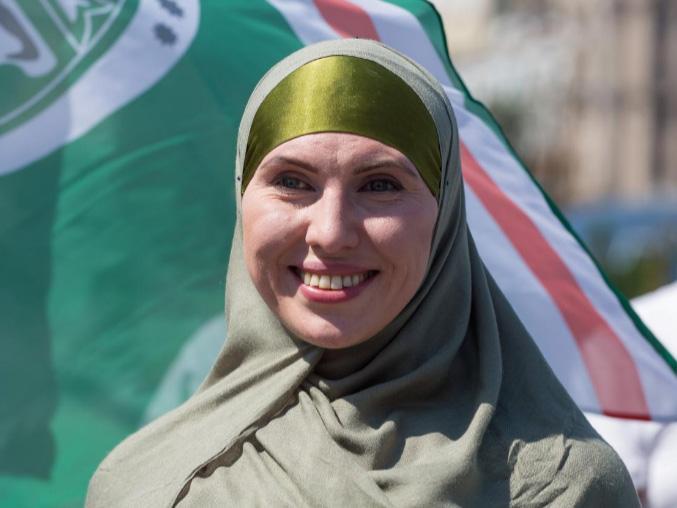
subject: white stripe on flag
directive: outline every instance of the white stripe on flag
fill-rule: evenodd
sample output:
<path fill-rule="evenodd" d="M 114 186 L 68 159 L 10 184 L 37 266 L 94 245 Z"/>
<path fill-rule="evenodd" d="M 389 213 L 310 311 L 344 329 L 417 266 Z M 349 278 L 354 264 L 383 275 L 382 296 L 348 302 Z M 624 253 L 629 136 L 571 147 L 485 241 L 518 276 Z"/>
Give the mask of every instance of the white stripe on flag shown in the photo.
<path fill-rule="evenodd" d="M 532 336 L 539 337 L 538 346 L 558 378 L 567 382 L 567 391 L 576 394 L 577 404 L 594 412 L 601 412 L 598 399 L 576 343 L 564 321 L 561 314 L 546 291 L 530 269 L 525 265 L 511 243 L 469 187 L 465 185 L 466 207 L 469 216 L 473 218 L 472 229 L 473 237 L 480 252 L 500 252 L 500 256 L 493 256 L 492 275 L 505 294 L 520 293 L 529 297 L 516 299 L 510 303 Z"/>
<path fill-rule="evenodd" d="M 607 323 L 626 347 L 637 365 L 647 401 L 652 414 L 659 419 L 667 418 L 669 414 L 677 414 L 676 402 L 671 403 L 662 391 L 672 385 L 677 393 L 677 380 L 667 364 L 657 354 L 638 331 L 620 304 L 616 296 L 605 283 L 591 259 L 553 213 L 541 193 L 515 159 L 505 150 L 492 131 L 483 122 L 456 103 L 454 109 L 458 119 L 461 136 L 468 149 L 506 195 L 526 213 L 569 269 L 583 291 Z M 494 274 L 495 268 L 494 251 L 480 250 L 483 258 Z M 511 293 L 505 290 L 511 301 L 524 298 L 519 292 Z M 469 213 L 469 225 L 474 230 L 474 217 Z M 539 335 L 530 330 L 540 346 Z M 589 407 L 581 405 L 585 410 L 592 411 Z M 519 315 L 526 322 L 526 316 Z M 565 383 L 569 389 L 571 383 Z M 547 357 L 552 362 L 554 358 Z"/>

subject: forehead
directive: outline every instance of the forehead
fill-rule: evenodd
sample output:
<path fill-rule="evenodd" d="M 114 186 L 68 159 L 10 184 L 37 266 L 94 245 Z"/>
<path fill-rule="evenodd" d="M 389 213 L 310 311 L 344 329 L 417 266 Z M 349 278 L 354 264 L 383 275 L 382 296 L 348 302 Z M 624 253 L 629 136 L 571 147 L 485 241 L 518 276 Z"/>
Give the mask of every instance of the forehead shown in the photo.
<path fill-rule="evenodd" d="M 398 166 L 418 176 L 418 172 L 412 162 L 398 150 L 379 141 L 363 136 L 349 133 L 326 132 L 310 134 L 298 137 L 283 143 L 268 153 L 259 167 L 294 161 L 309 165 L 318 170 L 330 170 L 377 165 L 381 166 L 386 165 Z"/>

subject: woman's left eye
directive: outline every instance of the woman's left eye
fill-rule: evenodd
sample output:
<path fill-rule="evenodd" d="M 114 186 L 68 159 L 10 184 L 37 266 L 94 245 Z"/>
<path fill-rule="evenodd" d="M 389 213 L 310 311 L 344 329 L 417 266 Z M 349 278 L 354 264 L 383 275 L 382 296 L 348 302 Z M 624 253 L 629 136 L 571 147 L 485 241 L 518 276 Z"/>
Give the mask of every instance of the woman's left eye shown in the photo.
<path fill-rule="evenodd" d="M 359 191 L 374 192 L 393 192 L 397 191 L 402 190 L 402 186 L 397 182 L 393 180 L 389 179 L 375 179 L 366 183 Z"/>

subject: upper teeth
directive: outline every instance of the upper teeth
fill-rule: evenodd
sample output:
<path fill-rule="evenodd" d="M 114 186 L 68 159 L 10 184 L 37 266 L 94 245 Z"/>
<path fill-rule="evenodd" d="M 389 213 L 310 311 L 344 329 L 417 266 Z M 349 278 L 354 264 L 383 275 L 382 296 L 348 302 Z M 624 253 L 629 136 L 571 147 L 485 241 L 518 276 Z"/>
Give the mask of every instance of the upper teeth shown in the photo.
<path fill-rule="evenodd" d="M 329 289 L 334 290 L 355 286 L 364 281 L 368 274 L 366 273 L 347 275 L 329 275 L 325 274 L 321 275 L 301 271 L 301 277 L 305 285 L 322 289 Z"/>

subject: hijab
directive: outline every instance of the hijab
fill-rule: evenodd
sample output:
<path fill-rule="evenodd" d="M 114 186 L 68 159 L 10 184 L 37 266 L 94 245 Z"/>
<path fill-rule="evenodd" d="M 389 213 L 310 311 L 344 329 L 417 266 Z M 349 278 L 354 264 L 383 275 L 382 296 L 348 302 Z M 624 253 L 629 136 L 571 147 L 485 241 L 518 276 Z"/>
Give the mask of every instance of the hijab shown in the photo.
<path fill-rule="evenodd" d="M 639 506 L 629 476 L 615 453 L 597 436 L 558 381 L 480 259 L 466 223 L 456 121 L 442 86 L 419 65 L 382 44 L 363 39 L 322 42 L 295 52 L 273 67 L 256 87 L 244 112 L 239 132 L 235 175 L 237 214 L 226 284 L 226 314 L 229 325 L 228 339 L 203 385 L 187 402 L 124 440 L 100 465 L 90 483 L 86 506 L 326 506 Z M 426 278 L 406 308 L 377 335 L 357 346 L 339 350 L 322 350 L 291 335 L 261 299 L 249 275 L 243 258 L 241 212 L 243 172 L 252 122 L 262 102 L 287 75 L 317 59 L 342 55 L 375 62 L 401 79 L 419 98 L 434 121 L 440 157 L 438 213 Z"/>

